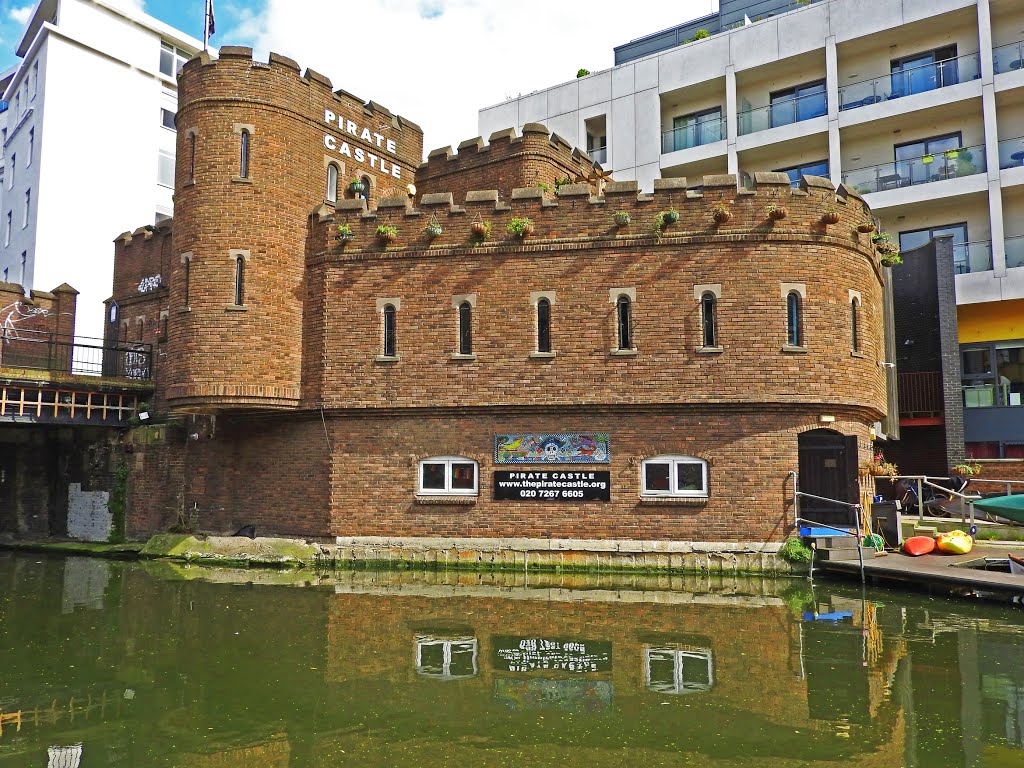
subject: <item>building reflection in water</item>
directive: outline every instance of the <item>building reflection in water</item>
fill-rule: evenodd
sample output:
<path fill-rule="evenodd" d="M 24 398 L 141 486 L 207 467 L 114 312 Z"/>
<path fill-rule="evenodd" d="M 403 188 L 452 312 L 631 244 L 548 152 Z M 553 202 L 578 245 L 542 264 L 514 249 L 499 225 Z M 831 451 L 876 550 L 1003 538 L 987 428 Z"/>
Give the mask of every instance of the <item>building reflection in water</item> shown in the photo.
<path fill-rule="evenodd" d="M 815 764 L 824 768 L 911 766 L 918 768 L 992 768 L 1024 763 L 1024 632 L 1018 609 L 885 593 L 867 594 L 840 586 L 811 590 L 800 582 L 742 582 L 667 590 L 659 582 L 577 592 L 552 585 L 503 583 L 497 574 L 465 588 L 446 583 L 446 574 L 339 574 L 337 591 L 169 579 L 165 566 L 110 563 L 104 576 L 57 559 L 1 558 L 0 661 L 6 675 L 0 698 L 0 768 L 10 765 L 161 765 L 170 768 L 323 768 L 343 764 L 440 766 L 444 765 L 565 764 L 602 768 L 631 763 L 688 762 L 707 766 Z"/>

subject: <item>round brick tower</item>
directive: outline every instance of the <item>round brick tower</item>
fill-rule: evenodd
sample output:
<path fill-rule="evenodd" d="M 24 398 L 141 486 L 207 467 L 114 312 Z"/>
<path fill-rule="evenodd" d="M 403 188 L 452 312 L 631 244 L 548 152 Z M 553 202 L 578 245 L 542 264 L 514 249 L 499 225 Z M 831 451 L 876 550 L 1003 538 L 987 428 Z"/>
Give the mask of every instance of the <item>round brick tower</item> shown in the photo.
<path fill-rule="evenodd" d="M 330 80 L 274 53 L 267 63 L 253 61 L 251 48 L 223 47 L 217 60 L 204 53 L 186 64 L 179 78 L 179 94 L 175 208 L 167 365 L 165 369 L 166 397 L 171 408 L 193 411 L 299 407 L 301 398 L 305 259 L 310 215 L 326 203 L 358 193 L 349 191 L 347 182 L 355 177 L 368 181 L 370 201 L 406 188 L 422 156 L 422 130 L 372 102 L 366 103 L 341 91 L 333 92 Z"/>

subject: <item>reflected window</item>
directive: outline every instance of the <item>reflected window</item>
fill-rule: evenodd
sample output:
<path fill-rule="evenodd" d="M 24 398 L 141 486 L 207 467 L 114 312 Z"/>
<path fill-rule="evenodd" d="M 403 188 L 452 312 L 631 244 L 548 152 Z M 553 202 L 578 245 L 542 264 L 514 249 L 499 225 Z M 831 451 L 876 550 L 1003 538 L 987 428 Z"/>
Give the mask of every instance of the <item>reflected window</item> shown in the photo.
<path fill-rule="evenodd" d="M 705 649 L 647 648 L 645 654 L 646 688 L 659 693 L 676 694 L 684 694 L 708 691 L 714 686 L 714 676 L 712 651 Z"/>
<path fill-rule="evenodd" d="M 962 382 L 964 406 L 968 408 L 999 407 L 1019 407 L 1024 405 L 1024 339 L 980 345 L 965 346 L 961 348 L 962 369 Z"/>
<path fill-rule="evenodd" d="M 477 474 L 477 462 L 463 457 L 436 457 L 421 461 L 419 467 L 419 495 L 476 495 L 478 491 Z"/>
<path fill-rule="evenodd" d="M 327 170 L 326 191 L 325 195 L 328 202 L 332 203 L 336 203 L 338 199 L 338 184 L 339 178 L 338 167 L 332 163 L 328 165 Z"/>
<path fill-rule="evenodd" d="M 830 174 L 830 169 L 828 160 L 822 160 L 820 161 L 812 162 L 780 169 L 776 169 L 776 172 L 786 173 L 789 177 L 791 186 L 795 188 L 800 186 L 801 179 L 805 176 L 814 176 L 828 178 Z"/>
<path fill-rule="evenodd" d="M 708 483 L 707 462 L 701 459 L 687 456 L 661 456 L 643 460 L 642 465 L 642 496 L 670 496 L 703 498 L 708 496 Z"/>
<path fill-rule="evenodd" d="M 770 117 L 771 127 L 776 127 L 806 120 L 827 114 L 826 84 L 824 80 L 770 93 Z"/>
<path fill-rule="evenodd" d="M 472 637 L 444 638 L 419 635 L 416 639 L 416 672 L 423 676 L 449 680 L 475 677 L 478 671 L 478 640 Z"/>

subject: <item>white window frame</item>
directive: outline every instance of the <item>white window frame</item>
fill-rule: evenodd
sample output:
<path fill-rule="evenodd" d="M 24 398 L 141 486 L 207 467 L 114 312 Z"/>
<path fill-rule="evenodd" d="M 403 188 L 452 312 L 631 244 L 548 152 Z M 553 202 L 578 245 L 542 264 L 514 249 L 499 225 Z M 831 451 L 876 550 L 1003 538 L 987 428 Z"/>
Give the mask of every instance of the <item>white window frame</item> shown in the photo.
<path fill-rule="evenodd" d="M 650 497 L 708 498 L 709 494 L 708 479 L 708 466 L 707 461 L 697 457 L 682 455 L 660 455 L 643 460 L 641 464 L 641 496 Z M 678 477 L 677 466 L 682 463 L 689 464 L 700 464 L 702 471 L 703 490 L 699 491 L 677 489 Z M 665 464 L 669 464 L 669 491 L 647 489 L 647 468 L 653 464 Z"/>
<path fill-rule="evenodd" d="M 160 124 L 163 129 L 173 132 L 177 131 L 175 123 L 176 113 L 174 110 L 170 109 L 165 106 L 160 106 Z M 171 121 L 172 125 L 168 126 L 164 121 L 165 113 L 171 115 Z"/>
<path fill-rule="evenodd" d="M 645 648 L 645 671 L 646 687 L 655 692 L 665 694 L 687 694 L 707 691 L 712 689 L 715 685 L 713 654 L 711 650 L 702 648 L 677 649 L 673 648 Z M 673 659 L 673 690 L 667 690 L 652 687 L 651 668 L 651 661 L 654 654 L 666 656 L 671 654 Z M 708 683 L 699 683 L 687 682 L 683 677 L 683 666 L 682 661 L 684 657 L 700 659 L 706 662 Z"/>
<path fill-rule="evenodd" d="M 478 639 L 474 637 L 446 637 L 416 636 L 416 656 L 415 661 L 417 674 L 435 679 L 453 680 L 473 678 L 477 676 L 479 669 L 478 663 L 479 645 Z M 462 650 L 472 650 L 472 673 L 468 675 L 451 675 L 452 647 L 458 647 Z M 443 661 L 440 673 L 425 670 L 423 665 L 422 652 L 426 646 L 442 646 Z"/>
<path fill-rule="evenodd" d="M 424 459 L 419 462 L 417 472 L 417 494 L 424 496 L 477 496 L 479 492 L 479 465 L 477 461 L 466 457 L 456 456 L 439 456 Z M 452 488 L 452 465 L 457 463 L 462 464 L 472 464 L 474 468 L 473 489 Z M 424 467 L 429 464 L 445 464 L 445 481 L 443 489 L 424 488 Z"/>
<path fill-rule="evenodd" d="M 164 150 L 158 150 L 158 174 L 157 185 L 166 188 L 174 189 L 175 181 L 175 165 L 176 159 L 175 154 Z M 165 179 L 162 178 L 162 170 L 165 160 L 169 164 L 170 176 L 169 180 Z M 169 181 L 169 184 L 164 182 Z"/>

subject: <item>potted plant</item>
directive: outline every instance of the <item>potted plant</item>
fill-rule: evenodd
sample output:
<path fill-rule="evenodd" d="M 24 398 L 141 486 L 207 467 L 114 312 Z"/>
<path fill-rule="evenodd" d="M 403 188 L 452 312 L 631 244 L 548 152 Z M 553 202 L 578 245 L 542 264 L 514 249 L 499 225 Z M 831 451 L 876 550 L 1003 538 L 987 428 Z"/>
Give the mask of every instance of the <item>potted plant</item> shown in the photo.
<path fill-rule="evenodd" d="M 729 221 L 732 217 L 731 211 L 724 204 L 718 204 L 713 206 L 711 210 L 714 221 L 718 224 L 723 224 Z"/>
<path fill-rule="evenodd" d="M 621 227 L 629 225 L 631 221 L 631 216 L 629 212 L 622 210 L 616 212 L 613 216 L 616 225 Z"/>
<path fill-rule="evenodd" d="M 788 214 L 787 210 L 784 206 L 773 203 L 767 206 L 766 211 L 767 214 L 770 219 L 777 221 L 785 219 Z"/>
<path fill-rule="evenodd" d="M 385 244 L 391 243 L 396 241 L 398 237 L 398 230 L 395 226 L 389 225 L 381 225 L 377 227 L 376 234 L 378 239 Z"/>
<path fill-rule="evenodd" d="M 365 183 L 357 177 L 352 180 L 349 185 L 349 189 L 354 195 L 358 196 L 363 194 L 367 191 Z"/>
<path fill-rule="evenodd" d="M 871 238 L 879 255 L 880 260 L 883 266 L 890 267 L 902 264 L 899 247 L 890 234 L 886 232 L 878 232 Z"/>
<path fill-rule="evenodd" d="M 878 477 L 888 477 L 894 480 L 898 475 L 898 469 L 896 465 L 886 461 L 882 453 L 878 452 L 873 456 L 871 460 L 862 465 L 862 469 L 868 474 Z"/>
<path fill-rule="evenodd" d="M 870 233 L 874 231 L 876 227 L 873 221 L 859 223 L 857 227 L 858 232 L 863 233 Z"/>
<path fill-rule="evenodd" d="M 489 238 L 491 229 L 490 221 L 476 220 L 471 225 L 471 230 L 474 237 L 479 240 L 485 240 Z"/>
<path fill-rule="evenodd" d="M 436 217 L 433 215 L 430 221 L 424 229 L 425 234 L 431 239 L 434 239 L 438 237 L 443 233 L 443 229 Z"/>
<path fill-rule="evenodd" d="M 957 475 L 964 477 L 973 477 L 981 472 L 981 465 L 978 463 L 971 463 L 964 462 L 955 465 L 951 467 L 951 473 Z"/>
<path fill-rule="evenodd" d="M 338 236 L 337 234 L 337 239 L 344 244 L 352 240 L 354 236 L 351 226 L 347 224 L 340 224 L 337 228 Z"/>
<path fill-rule="evenodd" d="M 534 225 L 531 219 L 527 217 L 513 217 L 508 223 L 506 227 L 507 231 L 514 236 L 522 239 L 527 237 L 534 232 Z"/>
<path fill-rule="evenodd" d="M 828 206 L 823 212 L 820 220 L 823 225 L 833 225 L 838 223 L 840 218 L 838 210 L 832 206 Z"/>

